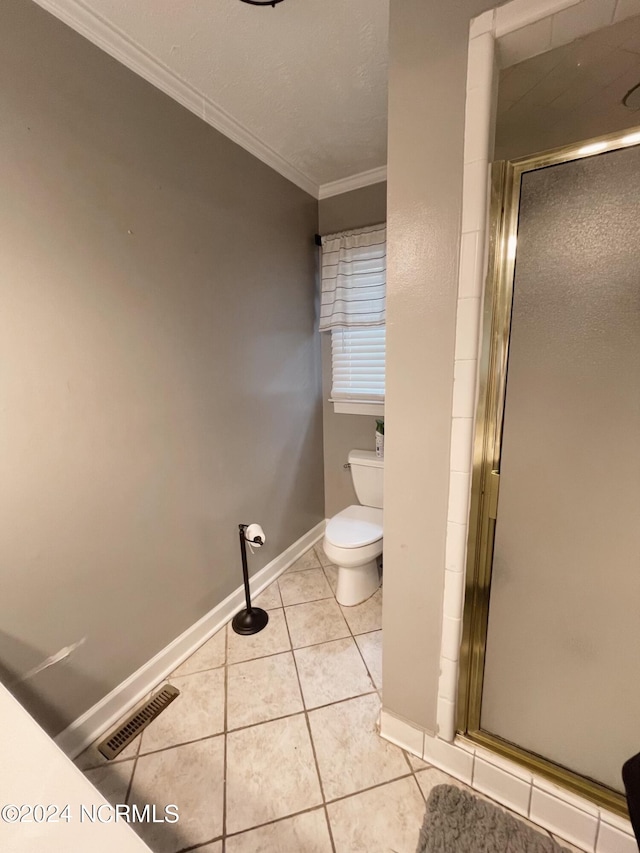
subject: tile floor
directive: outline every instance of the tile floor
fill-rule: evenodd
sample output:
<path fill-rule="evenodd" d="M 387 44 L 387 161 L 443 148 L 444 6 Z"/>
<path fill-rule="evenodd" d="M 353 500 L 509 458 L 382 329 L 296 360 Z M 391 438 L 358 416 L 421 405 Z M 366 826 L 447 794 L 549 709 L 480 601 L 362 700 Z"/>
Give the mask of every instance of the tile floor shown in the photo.
<path fill-rule="evenodd" d="M 154 853 L 192 851 L 211 853 L 414 853 L 429 791 L 435 784 L 458 782 L 377 736 L 381 685 L 381 590 L 361 605 L 343 609 L 334 598 L 337 571 L 318 546 L 311 549 L 254 601 L 269 612 L 269 625 L 258 635 L 240 638 L 227 625 L 174 671 L 169 681 L 181 690 L 181 696 L 112 762 L 106 762 L 92 745 L 75 762 L 111 803 L 176 804 L 181 817 L 177 824 L 145 823 L 136 827 Z"/>

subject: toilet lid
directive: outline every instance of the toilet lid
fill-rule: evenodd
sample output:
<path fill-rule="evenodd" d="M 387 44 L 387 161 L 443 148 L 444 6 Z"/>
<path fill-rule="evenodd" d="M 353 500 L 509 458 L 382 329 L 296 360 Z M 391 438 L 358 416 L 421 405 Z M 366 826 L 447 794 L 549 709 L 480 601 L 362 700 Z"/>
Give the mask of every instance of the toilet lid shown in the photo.
<path fill-rule="evenodd" d="M 383 509 L 352 505 L 331 518 L 326 527 L 325 536 L 328 542 L 338 547 L 347 548 L 355 548 L 368 545 L 382 538 L 383 534 Z"/>

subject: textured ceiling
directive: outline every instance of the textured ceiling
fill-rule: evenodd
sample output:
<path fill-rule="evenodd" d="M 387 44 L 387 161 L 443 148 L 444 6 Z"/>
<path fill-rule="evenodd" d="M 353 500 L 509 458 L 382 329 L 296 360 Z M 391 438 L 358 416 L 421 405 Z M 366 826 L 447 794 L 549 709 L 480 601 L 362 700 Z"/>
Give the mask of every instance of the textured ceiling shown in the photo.
<path fill-rule="evenodd" d="M 626 93 L 640 81 L 640 15 L 604 28 L 568 44 L 506 68 L 500 73 L 496 138 L 496 159 L 510 159 L 640 125 L 640 110 L 629 110 L 621 102 Z"/>
<path fill-rule="evenodd" d="M 317 186 L 386 165 L 387 79 L 388 0 L 286 0 L 274 8 L 252 6 L 236 0 L 84 0 L 72 3 L 87 10 L 182 79 Z M 56 14 L 56 0 L 43 4 Z M 69 6 L 69 0 L 61 0 L 59 6 Z"/>

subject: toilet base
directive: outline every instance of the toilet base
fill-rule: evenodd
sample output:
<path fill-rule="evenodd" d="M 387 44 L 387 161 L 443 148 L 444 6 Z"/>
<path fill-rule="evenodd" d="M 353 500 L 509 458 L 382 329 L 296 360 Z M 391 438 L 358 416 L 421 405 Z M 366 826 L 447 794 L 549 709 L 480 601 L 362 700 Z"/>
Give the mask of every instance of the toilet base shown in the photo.
<path fill-rule="evenodd" d="M 381 581 L 377 557 L 359 566 L 353 567 L 338 567 L 338 574 L 336 596 L 338 603 L 344 606 L 354 606 L 361 603 L 370 597 L 379 588 Z"/>

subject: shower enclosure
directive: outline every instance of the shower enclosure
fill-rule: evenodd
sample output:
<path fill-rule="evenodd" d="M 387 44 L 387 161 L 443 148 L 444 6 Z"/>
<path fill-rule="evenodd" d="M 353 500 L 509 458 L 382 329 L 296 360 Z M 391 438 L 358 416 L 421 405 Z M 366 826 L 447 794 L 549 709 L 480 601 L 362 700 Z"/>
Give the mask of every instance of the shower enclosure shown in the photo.
<path fill-rule="evenodd" d="M 466 736 L 535 770 L 612 809 L 624 812 L 621 764 L 640 749 L 640 133 L 631 131 L 531 158 L 493 165 L 491 257 L 484 311 L 484 339 L 476 427 L 458 727 Z"/>

